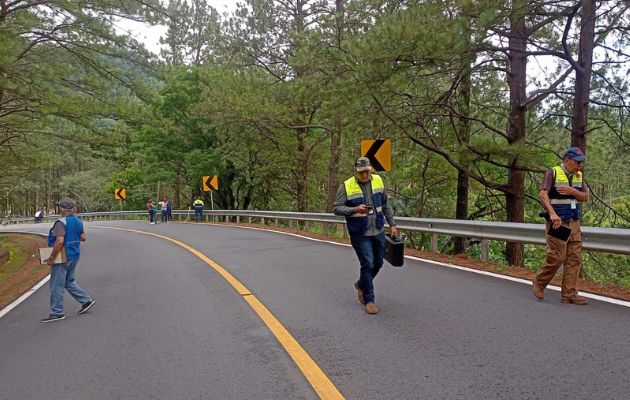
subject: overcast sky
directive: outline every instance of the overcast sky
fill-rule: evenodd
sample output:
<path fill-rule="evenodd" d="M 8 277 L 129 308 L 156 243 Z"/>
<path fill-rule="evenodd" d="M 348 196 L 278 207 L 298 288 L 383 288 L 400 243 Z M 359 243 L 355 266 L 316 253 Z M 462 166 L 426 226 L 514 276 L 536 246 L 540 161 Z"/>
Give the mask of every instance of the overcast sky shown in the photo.
<path fill-rule="evenodd" d="M 156 54 L 159 54 L 160 47 L 159 40 L 160 36 L 164 36 L 167 31 L 167 26 L 151 26 L 131 21 L 126 20 L 124 21 L 120 21 L 114 25 L 119 31 L 129 33 L 139 41 L 145 44 L 145 47 L 150 51 Z M 226 12 L 230 13 L 236 9 L 237 0 L 207 0 L 208 4 L 213 7 L 222 15 Z"/>
<path fill-rule="evenodd" d="M 143 43 L 148 50 L 159 56 L 160 49 L 159 38 L 167 33 L 167 26 L 151 26 L 131 21 L 119 21 L 115 26 L 121 32 L 128 32 L 139 41 Z M 530 77 L 536 77 L 548 81 L 552 80 L 554 74 L 553 70 L 557 64 L 554 58 L 550 56 L 544 57 L 530 57 L 528 65 L 528 72 L 530 76 L 529 90 L 538 87 L 541 83 L 534 82 L 537 80 Z M 221 15 L 233 12 L 236 8 L 236 4 L 239 0 L 207 0 L 208 4 L 216 9 Z"/>

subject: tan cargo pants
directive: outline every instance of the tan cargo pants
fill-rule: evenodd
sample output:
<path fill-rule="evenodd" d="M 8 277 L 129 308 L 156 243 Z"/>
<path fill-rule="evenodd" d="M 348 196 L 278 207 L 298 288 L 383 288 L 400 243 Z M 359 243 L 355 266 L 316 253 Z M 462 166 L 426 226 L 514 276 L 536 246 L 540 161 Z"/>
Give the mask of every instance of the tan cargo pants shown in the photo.
<path fill-rule="evenodd" d="M 582 265 L 582 250 L 580 221 L 562 222 L 563 226 L 569 227 L 572 231 L 567 242 L 551 236 L 547 234 L 546 239 L 547 252 L 543 266 L 537 273 L 534 279 L 533 283 L 539 287 L 544 289 L 552 279 L 560 267 L 564 264 L 562 280 L 561 295 L 562 299 L 573 299 L 577 294 L 577 281 Z M 547 231 L 551 223 L 547 222 L 546 226 Z"/>

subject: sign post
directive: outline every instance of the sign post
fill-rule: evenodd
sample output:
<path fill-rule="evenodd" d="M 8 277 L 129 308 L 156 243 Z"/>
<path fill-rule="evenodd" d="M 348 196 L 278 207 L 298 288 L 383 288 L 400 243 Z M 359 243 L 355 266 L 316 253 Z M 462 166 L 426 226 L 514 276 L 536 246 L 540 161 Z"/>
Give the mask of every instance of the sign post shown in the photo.
<path fill-rule="evenodd" d="M 120 208 L 122 212 L 122 203 L 125 199 L 126 201 L 126 189 L 124 188 L 116 188 L 114 192 L 115 201 L 116 200 L 120 200 Z"/>
<path fill-rule="evenodd" d="M 211 198 L 211 210 L 214 210 L 213 191 L 218 191 L 219 189 L 218 180 L 218 176 L 214 175 L 216 176 L 204 176 L 202 180 L 202 190 L 205 192 L 210 192 Z"/>

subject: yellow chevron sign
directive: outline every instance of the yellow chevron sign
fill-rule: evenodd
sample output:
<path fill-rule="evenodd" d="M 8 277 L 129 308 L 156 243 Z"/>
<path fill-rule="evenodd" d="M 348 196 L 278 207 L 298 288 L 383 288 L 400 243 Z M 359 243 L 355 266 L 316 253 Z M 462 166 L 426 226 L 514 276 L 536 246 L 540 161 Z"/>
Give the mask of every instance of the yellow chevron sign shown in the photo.
<path fill-rule="evenodd" d="M 374 170 L 377 171 L 391 171 L 391 139 L 377 139 L 375 140 L 361 140 L 361 153 L 363 157 L 367 157 L 370 161 Z"/>
<path fill-rule="evenodd" d="M 114 196 L 116 200 L 125 200 L 126 198 L 126 189 L 124 188 L 119 188 L 121 189 L 116 188 L 114 192 Z"/>
<path fill-rule="evenodd" d="M 218 180 L 218 176 L 214 175 L 216 176 L 204 176 L 202 180 L 203 184 L 203 190 L 204 192 L 208 192 L 212 190 L 219 191 Z"/>

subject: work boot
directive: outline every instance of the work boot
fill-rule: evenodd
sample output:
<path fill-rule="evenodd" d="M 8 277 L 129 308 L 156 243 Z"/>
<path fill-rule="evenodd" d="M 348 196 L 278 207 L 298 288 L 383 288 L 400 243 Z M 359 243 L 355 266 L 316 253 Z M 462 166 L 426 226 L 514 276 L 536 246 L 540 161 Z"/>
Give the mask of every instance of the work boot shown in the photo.
<path fill-rule="evenodd" d="M 542 288 L 535 283 L 533 283 L 532 286 L 532 292 L 535 297 L 540 300 L 543 300 L 544 298 L 544 288 Z"/>
<path fill-rule="evenodd" d="M 573 296 L 575 297 L 569 298 L 562 298 L 561 301 L 564 304 L 569 304 L 584 305 L 588 304 L 588 299 L 585 297 L 577 295 Z"/>
<path fill-rule="evenodd" d="M 365 303 L 363 292 L 361 288 L 360 287 L 358 282 L 355 282 L 354 286 L 357 291 L 357 297 L 359 302 L 364 305 Z"/>
<path fill-rule="evenodd" d="M 365 305 L 365 311 L 369 314 L 376 314 L 378 313 L 378 309 L 374 302 L 370 302 L 366 304 Z"/>

